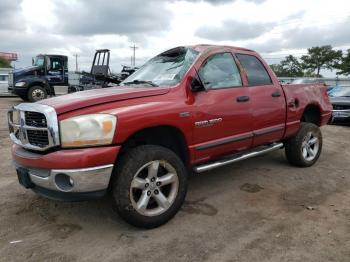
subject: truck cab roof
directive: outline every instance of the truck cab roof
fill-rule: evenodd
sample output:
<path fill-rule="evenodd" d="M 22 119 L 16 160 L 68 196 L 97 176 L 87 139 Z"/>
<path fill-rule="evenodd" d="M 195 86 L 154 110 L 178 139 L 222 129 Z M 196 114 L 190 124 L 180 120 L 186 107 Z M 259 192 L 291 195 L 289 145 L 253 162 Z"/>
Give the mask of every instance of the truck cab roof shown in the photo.
<path fill-rule="evenodd" d="M 49 54 L 39 54 L 36 56 L 43 56 L 56 57 L 69 58 L 67 56 L 63 55 Z"/>

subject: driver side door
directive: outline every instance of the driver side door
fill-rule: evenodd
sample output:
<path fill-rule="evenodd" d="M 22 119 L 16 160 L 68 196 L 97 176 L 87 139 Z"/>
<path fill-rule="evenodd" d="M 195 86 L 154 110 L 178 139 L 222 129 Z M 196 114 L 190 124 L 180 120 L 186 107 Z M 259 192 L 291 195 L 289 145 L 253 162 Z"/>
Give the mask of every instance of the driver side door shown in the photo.
<path fill-rule="evenodd" d="M 48 80 L 51 85 L 60 84 L 62 84 L 64 81 L 64 64 L 63 60 L 59 57 L 51 57 L 48 59 L 49 67 L 48 65 L 47 78 Z"/>
<path fill-rule="evenodd" d="M 242 82 L 241 73 L 231 52 L 227 52 L 210 55 L 201 66 L 198 73 L 201 80 L 205 87 L 205 91 L 194 93 L 195 100 L 194 104 L 196 109 L 194 128 L 194 139 L 195 143 L 194 148 L 196 155 L 197 162 L 207 161 L 219 156 L 251 148 L 253 135 L 251 121 L 252 117 L 251 110 L 251 104 L 249 90 Z"/>

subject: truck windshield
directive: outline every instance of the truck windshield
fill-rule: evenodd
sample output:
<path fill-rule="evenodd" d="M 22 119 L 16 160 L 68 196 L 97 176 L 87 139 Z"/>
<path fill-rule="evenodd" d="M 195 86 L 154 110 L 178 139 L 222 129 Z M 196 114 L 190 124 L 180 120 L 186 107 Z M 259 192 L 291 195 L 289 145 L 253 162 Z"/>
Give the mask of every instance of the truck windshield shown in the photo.
<path fill-rule="evenodd" d="M 122 82 L 120 85 L 138 85 L 163 86 L 173 86 L 179 83 L 182 79 L 184 75 L 197 57 L 200 53 L 190 48 L 183 47 L 179 47 L 167 51 L 158 55 L 147 62 L 138 70 Z"/>
<path fill-rule="evenodd" d="M 32 65 L 37 66 L 41 67 L 44 66 L 44 57 L 42 56 L 37 56 L 35 59 L 34 64 Z"/>

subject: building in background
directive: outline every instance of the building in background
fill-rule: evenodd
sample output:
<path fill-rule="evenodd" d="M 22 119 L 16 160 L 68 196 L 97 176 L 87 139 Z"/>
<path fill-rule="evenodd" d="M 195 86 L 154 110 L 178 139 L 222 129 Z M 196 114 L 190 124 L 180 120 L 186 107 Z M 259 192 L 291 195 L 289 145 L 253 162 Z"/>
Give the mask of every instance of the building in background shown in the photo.
<path fill-rule="evenodd" d="M 3 94 L 8 94 L 8 75 L 12 68 L 1 68 L 1 65 L 0 67 L 0 95 Z M 18 60 L 18 56 L 17 53 L 1 52 L 0 53 L 0 58 L 2 58 L 5 60 L 10 62 L 10 63 Z"/>
<path fill-rule="evenodd" d="M 8 75 L 12 68 L 0 68 L 0 95 L 3 94 L 7 94 L 8 92 Z"/>

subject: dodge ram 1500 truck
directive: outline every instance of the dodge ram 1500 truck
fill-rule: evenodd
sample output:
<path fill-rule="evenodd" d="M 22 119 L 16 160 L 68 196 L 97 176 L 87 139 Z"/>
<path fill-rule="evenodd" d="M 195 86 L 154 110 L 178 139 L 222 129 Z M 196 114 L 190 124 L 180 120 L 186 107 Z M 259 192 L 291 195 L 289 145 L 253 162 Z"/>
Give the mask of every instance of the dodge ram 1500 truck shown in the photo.
<path fill-rule="evenodd" d="M 197 45 L 173 48 L 154 57 L 118 86 L 101 90 L 91 90 L 48 99 L 32 104 L 22 103 L 11 109 L 8 114 L 10 135 L 13 142 L 12 154 L 19 181 L 23 186 L 49 198 L 71 201 L 100 197 L 109 192 L 120 216 L 132 225 L 148 228 L 160 226 L 169 220 L 177 213 L 184 201 L 187 189 L 187 176 L 193 172 L 198 173 L 275 150 L 284 148 L 287 160 L 293 165 L 304 167 L 312 166 L 319 158 L 322 147 L 322 135 L 319 127 L 327 123 L 331 115 L 332 108 L 324 84 L 281 85 L 273 72 L 262 58 L 252 50 L 229 46 Z"/>

